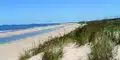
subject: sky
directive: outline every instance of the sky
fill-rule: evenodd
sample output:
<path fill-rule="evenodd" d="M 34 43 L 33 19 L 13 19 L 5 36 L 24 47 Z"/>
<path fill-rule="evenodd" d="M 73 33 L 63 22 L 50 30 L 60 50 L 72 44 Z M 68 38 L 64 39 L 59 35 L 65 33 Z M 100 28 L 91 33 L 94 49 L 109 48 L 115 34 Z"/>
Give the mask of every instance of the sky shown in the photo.
<path fill-rule="evenodd" d="M 119 5 L 120 0 L 0 0 L 0 25 L 9 24 L 25 24 L 42 23 L 58 23 L 73 22 L 84 21 L 100 19 L 107 18 L 115 17 L 119 17 L 120 15 L 120 3 Z"/>

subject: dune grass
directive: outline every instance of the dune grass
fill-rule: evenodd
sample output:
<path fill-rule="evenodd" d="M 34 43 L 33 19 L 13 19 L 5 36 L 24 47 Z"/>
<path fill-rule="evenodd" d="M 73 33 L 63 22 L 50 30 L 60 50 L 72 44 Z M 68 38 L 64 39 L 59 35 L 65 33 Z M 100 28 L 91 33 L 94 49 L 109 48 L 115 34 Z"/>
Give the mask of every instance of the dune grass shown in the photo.
<path fill-rule="evenodd" d="M 28 50 L 24 51 L 24 54 L 21 54 L 19 60 L 25 60 L 31 57 L 30 51 L 26 51 Z"/>
<path fill-rule="evenodd" d="M 19 60 L 24 60 L 29 58 L 33 56 L 43 52 L 45 53 L 43 57 L 43 60 L 60 60 L 61 56 L 62 58 L 63 52 L 63 47 L 67 44 L 71 42 L 75 42 L 76 44 L 80 46 L 85 44 L 88 43 L 91 45 L 91 53 L 89 57 L 89 60 L 108 60 L 112 59 L 113 55 L 112 57 L 112 51 L 114 46 L 118 44 L 120 44 L 120 35 L 119 37 L 120 33 L 119 35 L 118 33 L 118 38 L 114 37 L 117 35 L 113 32 L 117 32 L 119 33 L 120 27 L 120 18 L 116 18 L 112 19 L 106 19 L 99 21 L 93 21 L 85 22 L 88 24 L 81 28 L 82 27 L 80 27 L 73 31 L 63 36 L 54 38 L 48 41 L 43 44 L 41 44 L 37 47 L 30 50 L 23 55 L 21 55 Z M 33 52 L 31 53 L 28 52 Z"/>
<path fill-rule="evenodd" d="M 91 51 L 92 49 L 91 55 L 94 56 L 89 59 L 91 60 L 110 60 L 111 57 L 112 59 L 112 50 L 114 46 L 114 43 L 112 41 L 105 33 L 101 32 L 97 32 L 95 35 L 94 40 L 95 38 L 95 40 L 91 42 Z"/>
<path fill-rule="evenodd" d="M 61 59 L 63 55 L 63 51 L 61 49 L 60 51 L 53 53 L 55 52 L 45 52 L 44 56 L 43 56 L 42 60 L 60 60 Z"/>
<path fill-rule="evenodd" d="M 82 31 L 82 35 L 86 36 L 85 37 L 84 40 L 87 40 L 90 44 L 91 42 L 91 48 L 92 52 L 91 50 L 90 60 L 108 60 L 112 59 L 113 55 L 112 57 L 112 53 L 113 47 L 116 46 L 114 45 L 118 43 L 118 41 L 120 40 L 115 38 L 116 35 L 114 35 L 114 32 L 119 31 L 120 33 L 119 29 L 120 25 L 119 24 L 120 22 L 117 21 L 120 21 L 120 20 L 114 20 L 116 21 L 110 20 L 104 20 L 102 21 L 94 21 L 86 23 L 88 24 L 88 25 L 84 27 L 83 26 L 84 30 Z M 110 28 L 108 28 L 109 25 Z"/>
<path fill-rule="evenodd" d="M 72 42 L 71 38 L 70 40 L 70 35 L 68 34 L 65 35 L 60 37 L 56 37 L 48 41 L 43 44 L 39 44 L 39 46 L 35 48 L 30 49 L 32 50 L 26 51 L 25 50 L 25 54 L 20 56 L 19 60 L 24 60 L 30 58 L 32 56 L 36 55 L 40 53 L 45 52 L 44 57 L 43 55 L 43 60 L 47 60 L 53 59 L 57 60 L 58 59 L 54 57 L 58 57 L 62 56 L 62 52 L 64 51 L 62 51 L 64 46 L 70 42 Z M 32 53 L 27 53 L 30 52 Z M 48 58 L 49 58 L 50 59 L 48 59 Z"/>

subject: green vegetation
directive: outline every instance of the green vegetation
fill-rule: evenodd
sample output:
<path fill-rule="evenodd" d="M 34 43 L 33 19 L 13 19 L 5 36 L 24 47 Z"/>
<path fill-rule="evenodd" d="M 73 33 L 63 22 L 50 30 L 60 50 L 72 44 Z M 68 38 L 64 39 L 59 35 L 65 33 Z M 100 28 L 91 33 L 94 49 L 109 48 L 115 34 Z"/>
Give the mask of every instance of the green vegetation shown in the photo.
<path fill-rule="evenodd" d="M 25 51 L 24 54 L 21 54 L 19 60 L 25 60 L 31 57 L 30 52 L 31 51 Z"/>
<path fill-rule="evenodd" d="M 60 58 L 58 57 L 62 57 L 63 52 L 62 54 L 63 50 L 62 52 L 64 46 L 69 43 L 73 41 L 68 38 L 70 36 L 68 34 L 61 37 L 59 37 L 53 38 L 53 39 L 46 42 L 42 45 L 40 44 L 39 46 L 28 51 L 25 51 L 26 54 L 20 56 L 19 60 L 24 60 L 30 58 L 30 57 L 38 54 L 44 52 L 45 53 L 43 57 L 43 60 L 59 60 Z M 27 53 L 27 52 L 31 52 L 32 53 Z"/>
<path fill-rule="evenodd" d="M 44 56 L 43 56 L 42 60 L 60 60 L 63 54 L 62 50 L 60 51 L 55 53 L 51 52 L 45 52 Z"/>
<path fill-rule="evenodd" d="M 68 34 L 67 34 L 63 36 L 54 38 L 48 41 L 41 45 L 41 44 L 36 48 L 34 48 L 30 50 L 26 53 L 23 55 L 21 55 L 19 60 L 24 60 L 30 58 L 30 57 L 38 54 L 43 52 L 45 53 L 43 57 L 43 60 L 60 60 L 60 58 L 61 58 L 63 54 L 63 50 L 64 46 L 68 44 L 69 43 L 73 42 L 78 43 L 76 44 L 80 46 L 85 44 L 88 43 L 89 43 L 91 47 L 91 53 L 89 57 L 90 60 L 109 60 L 113 58 L 112 53 L 113 47 L 118 44 L 120 44 L 120 18 L 116 18 L 112 19 L 106 19 L 95 21 L 84 22 L 88 25 L 86 25 L 83 27 L 82 28 L 80 27 L 73 31 Z M 115 32 L 119 33 L 117 38 Z M 33 52 L 31 53 L 28 52 Z M 79 23 L 81 23 L 80 21 Z M 82 23 L 84 23 L 83 21 Z"/>
<path fill-rule="evenodd" d="M 96 39 L 92 42 L 91 51 L 92 49 L 91 55 L 92 55 L 94 56 L 90 59 L 93 60 L 110 60 L 108 59 L 112 58 L 112 50 L 114 46 L 114 44 L 113 44 L 111 39 L 103 32 L 97 32 L 95 35 L 94 39 Z"/>

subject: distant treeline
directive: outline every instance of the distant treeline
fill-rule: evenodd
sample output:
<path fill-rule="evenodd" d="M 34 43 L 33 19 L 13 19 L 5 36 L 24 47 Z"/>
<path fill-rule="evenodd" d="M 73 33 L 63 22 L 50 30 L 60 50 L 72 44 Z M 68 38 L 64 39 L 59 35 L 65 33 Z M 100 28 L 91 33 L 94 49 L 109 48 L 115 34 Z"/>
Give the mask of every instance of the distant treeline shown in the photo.
<path fill-rule="evenodd" d="M 84 23 L 93 24 L 97 24 L 100 23 L 98 24 L 102 23 L 103 24 L 107 23 L 111 24 L 109 23 L 119 24 L 120 26 L 120 18 L 111 18 L 109 19 L 110 18 L 106 19 L 96 20 L 85 21 L 78 22 L 80 23 Z"/>

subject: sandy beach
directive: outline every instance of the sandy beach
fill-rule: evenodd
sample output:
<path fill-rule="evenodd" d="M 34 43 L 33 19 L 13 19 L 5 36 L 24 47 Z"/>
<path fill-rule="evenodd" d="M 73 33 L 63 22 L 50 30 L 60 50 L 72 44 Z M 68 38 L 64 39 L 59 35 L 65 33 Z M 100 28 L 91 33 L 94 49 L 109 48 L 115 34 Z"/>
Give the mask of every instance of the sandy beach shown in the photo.
<path fill-rule="evenodd" d="M 12 42 L 7 44 L 1 44 L 0 47 L 0 60 L 18 60 L 18 58 L 20 55 L 20 54 L 24 52 L 24 50 L 28 49 L 32 49 L 31 48 L 36 46 L 37 45 L 41 43 L 42 45 L 45 41 L 49 41 L 47 40 L 51 39 L 51 36 L 53 38 L 57 36 L 58 37 L 68 33 L 72 31 L 76 28 L 80 26 L 80 24 L 72 23 L 67 23 L 69 24 L 65 24 L 54 26 L 51 27 L 62 27 L 60 28 L 59 28 L 54 31 L 52 31 L 48 33 L 46 33 L 32 37 L 27 38 L 15 41 Z M 30 31 L 27 30 L 27 31 L 26 30 L 21 32 L 27 32 L 35 31 L 37 30 L 37 28 L 33 30 L 32 28 Z M 16 33 L 20 34 L 19 33 L 19 31 L 14 32 L 13 34 L 13 31 L 12 34 L 15 35 L 17 34 L 14 34 L 15 32 Z M 8 34 L 4 35 L 4 36 L 8 36 L 10 34 L 6 35 Z M 51 28 L 50 26 L 49 28 Z M 35 42 L 35 46 L 34 44 Z"/>

